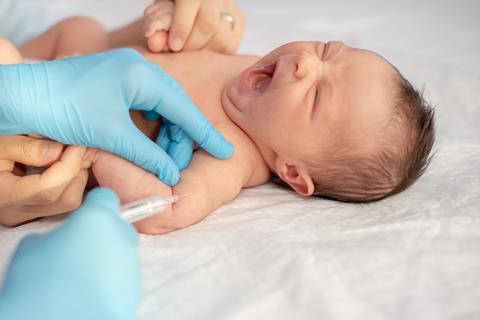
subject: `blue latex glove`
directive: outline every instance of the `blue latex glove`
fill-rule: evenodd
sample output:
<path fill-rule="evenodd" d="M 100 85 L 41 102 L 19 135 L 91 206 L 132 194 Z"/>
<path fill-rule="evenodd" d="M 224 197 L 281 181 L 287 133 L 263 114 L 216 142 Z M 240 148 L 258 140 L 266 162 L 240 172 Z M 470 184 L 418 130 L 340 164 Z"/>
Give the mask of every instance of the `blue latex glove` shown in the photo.
<path fill-rule="evenodd" d="M 21 241 L 10 263 L 0 295 L 0 320 L 34 319 L 62 320 L 109 319 L 134 319 L 140 301 L 140 272 L 138 256 L 138 243 L 137 234 L 133 227 L 119 218 L 119 200 L 111 190 L 98 188 L 89 193 L 84 204 L 70 216 L 63 226 L 49 233 L 42 235 L 29 235 Z"/>
<path fill-rule="evenodd" d="M 171 123 L 168 121 L 164 121 L 156 141 L 159 146 L 166 151 L 176 164 L 180 171 L 184 170 L 189 164 L 193 155 L 194 145 L 193 141 L 186 132 L 176 125 Z"/>
<path fill-rule="evenodd" d="M 137 52 L 131 49 L 121 49 L 103 53 L 35 64 L 0 66 L 0 134 L 39 134 L 66 144 L 76 144 L 100 148 L 119 155 L 155 174 L 163 181 L 171 186 L 179 181 L 179 171 L 175 164 L 163 149 L 148 139 L 135 127 L 128 113 L 130 109 L 153 111 L 180 127 L 188 136 L 213 155 L 223 159 L 233 155 L 233 145 L 225 140 L 210 124 L 179 85 L 156 65 L 148 62 Z"/>
<path fill-rule="evenodd" d="M 194 151 L 194 142 L 183 129 L 167 120 L 163 119 L 159 134 L 156 140 L 157 144 L 171 157 L 180 171 L 184 170 L 190 162 Z M 158 121 L 161 117 L 155 112 L 151 111 L 149 112 L 145 112 L 146 119 L 150 121 Z"/>

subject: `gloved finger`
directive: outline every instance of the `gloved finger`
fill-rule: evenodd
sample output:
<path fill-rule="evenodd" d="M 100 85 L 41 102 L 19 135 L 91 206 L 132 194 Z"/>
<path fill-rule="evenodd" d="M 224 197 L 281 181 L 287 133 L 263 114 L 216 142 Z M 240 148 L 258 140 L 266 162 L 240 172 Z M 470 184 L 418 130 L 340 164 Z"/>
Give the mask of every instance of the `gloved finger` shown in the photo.
<path fill-rule="evenodd" d="M 183 48 L 185 41 L 188 37 L 191 32 L 193 26 L 202 0 L 175 0 L 175 9 L 173 17 L 173 21 L 170 29 L 169 38 L 169 48 L 173 51 L 179 51 Z"/>
<path fill-rule="evenodd" d="M 159 147 L 166 151 L 167 151 L 168 147 L 170 143 L 170 139 L 168 131 L 169 124 L 165 124 L 161 126 L 159 134 L 157 137 L 156 142 Z"/>
<path fill-rule="evenodd" d="M 161 128 L 158 136 L 156 140 L 157 144 L 168 153 L 179 169 L 181 171 L 185 169 L 188 165 L 191 159 L 193 152 L 193 148 L 194 144 L 192 140 L 182 129 L 166 120 L 165 121 Z"/>
<path fill-rule="evenodd" d="M 57 142 L 38 138 L 19 135 L 7 135 L 3 136 L 0 136 L 0 159 L 9 160 L 31 166 L 46 166 L 57 160 L 63 151 L 63 145 Z"/>
<path fill-rule="evenodd" d="M 85 232 L 89 232 L 96 235 L 98 240 L 103 240 L 105 246 L 110 247 L 111 250 L 115 248 L 121 252 L 126 252 L 131 249 L 138 250 L 138 235 L 134 227 L 120 217 L 120 200 L 117 194 L 111 189 L 102 187 L 94 189 L 88 193 L 82 206 L 72 214 L 72 216 L 65 225 L 64 232 L 75 237 L 75 232 L 70 231 L 80 231 L 79 236 L 83 237 Z"/>
<path fill-rule="evenodd" d="M 146 111 L 153 110 L 181 128 L 201 147 L 214 156 L 221 159 L 225 159 L 231 157 L 234 151 L 234 147 L 230 142 L 226 141 L 220 133 L 212 127 L 207 119 L 199 110 L 177 82 L 155 65 L 153 68 L 154 74 L 151 80 L 142 82 L 132 103 L 132 109 L 138 109 Z M 158 86 L 159 82 L 163 85 L 160 91 Z"/>
<path fill-rule="evenodd" d="M 130 123 L 122 136 L 116 137 L 121 141 L 119 141 L 113 145 L 119 145 L 123 147 L 123 152 L 118 152 L 121 150 L 107 150 L 113 153 L 123 155 L 126 159 L 147 170 L 155 174 L 163 182 L 171 186 L 175 185 L 178 181 L 180 176 L 179 171 L 175 164 L 165 151 L 147 137 L 132 123 Z"/>
<path fill-rule="evenodd" d="M 77 176 L 81 169 L 84 155 L 86 151 L 86 147 L 74 146 L 70 146 L 64 152 L 61 158 L 41 174 L 36 174 L 20 177 L 16 177 L 10 186 L 10 190 L 12 202 L 25 205 L 42 204 L 48 204 L 56 202 L 65 189 L 73 179 Z"/>
<path fill-rule="evenodd" d="M 193 140 L 188 136 L 184 130 L 175 125 L 172 125 L 168 127 L 170 142 L 166 151 L 176 164 L 180 171 L 184 170 L 190 162 L 192 157 L 194 145 Z"/>
<path fill-rule="evenodd" d="M 81 208 L 86 211 L 90 211 L 92 215 L 95 214 L 108 213 L 114 215 L 118 215 L 120 208 L 120 201 L 116 193 L 110 189 L 106 188 L 95 188 L 86 195 L 85 201 Z"/>
<path fill-rule="evenodd" d="M 162 117 L 154 111 L 146 111 L 144 112 L 145 118 L 149 121 L 156 121 L 160 119 Z"/>
<path fill-rule="evenodd" d="M 186 42 L 184 46 L 184 50 L 198 50 L 204 47 L 209 41 L 216 33 L 218 29 L 220 20 L 220 11 L 219 2 L 216 0 L 210 0 L 206 1 L 204 0 L 201 5 L 194 25 L 189 37 Z"/>
<path fill-rule="evenodd" d="M 137 251 L 138 240 L 138 236 L 132 225 L 125 221 L 120 216 L 120 200 L 116 193 L 110 189 L 101 187 L 102 188 L 96 188 L 89 192 L 80 208 L 73 212 L 65 224 L 57 230 L 57 238 L 72 241 L 71 246 L 80 245 L 81 248 L 93 244 L 90 240 L 85 238 L 85 233 L 102 243 L 103 248 L 92 248 L 92 250 L 101 250 L 96 252 L 100 254 L 103 249 L 108 248 L 118 253 L 132 249 L 132 245 Z"/>

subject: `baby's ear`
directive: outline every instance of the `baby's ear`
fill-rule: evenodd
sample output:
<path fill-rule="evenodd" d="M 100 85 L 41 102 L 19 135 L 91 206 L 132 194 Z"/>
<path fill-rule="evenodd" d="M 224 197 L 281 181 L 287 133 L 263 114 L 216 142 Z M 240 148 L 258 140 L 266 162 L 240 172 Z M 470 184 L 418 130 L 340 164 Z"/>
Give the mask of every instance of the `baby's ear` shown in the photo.
<path fill-rule="evenodd" d="M 314 184 L 312 179 L 310 175 L 306 169 L 290 163 L 285 160 L 278 157 L 275 164 L 275 170 L 278 176 L 300 195 L 305 196 L 309 196 L 313 194 L 314 190 Z"/>

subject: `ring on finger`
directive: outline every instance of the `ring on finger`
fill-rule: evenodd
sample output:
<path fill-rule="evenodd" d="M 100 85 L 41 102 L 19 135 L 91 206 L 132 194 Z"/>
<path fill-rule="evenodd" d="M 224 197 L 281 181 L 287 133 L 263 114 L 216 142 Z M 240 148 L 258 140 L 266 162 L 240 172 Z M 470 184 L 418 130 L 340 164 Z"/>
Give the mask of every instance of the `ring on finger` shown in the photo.
<path fill-rule="evenodd" d="M 225 21 L 230 23 L 231 27 L 231 30 L 234 30 L 235 26 L 235 21 L 236 21 L 235 17 L 231 14 L 226 12 L 221 12 L 220 15 L 220 20 L 225 20 Z"/>

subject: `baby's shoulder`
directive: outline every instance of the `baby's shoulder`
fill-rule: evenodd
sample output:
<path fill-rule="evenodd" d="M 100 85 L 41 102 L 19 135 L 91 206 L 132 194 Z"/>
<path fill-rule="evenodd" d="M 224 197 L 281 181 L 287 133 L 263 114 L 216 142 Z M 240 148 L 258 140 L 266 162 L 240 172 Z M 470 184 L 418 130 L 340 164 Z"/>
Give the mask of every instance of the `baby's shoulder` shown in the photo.
<path fill-rule="evenodd" d="M 245 185 L 245 187 L 249 187 L 261 184 L 267 182 L 270 176 L 270 171 L 257 146 L 254 142 L 245 132 L 229 119 L 222 109 L 219 113 L 219 116 L 210 118 L 209 119 L 214 127 L 222 133 L 224 137 L 234 145 L 235 152 L 232 158 L 228 160 L 228 162 L 232 171 L 242 171 L 248 174 Z"/>

